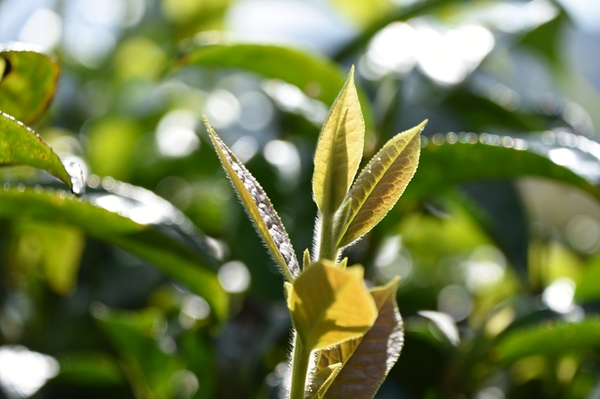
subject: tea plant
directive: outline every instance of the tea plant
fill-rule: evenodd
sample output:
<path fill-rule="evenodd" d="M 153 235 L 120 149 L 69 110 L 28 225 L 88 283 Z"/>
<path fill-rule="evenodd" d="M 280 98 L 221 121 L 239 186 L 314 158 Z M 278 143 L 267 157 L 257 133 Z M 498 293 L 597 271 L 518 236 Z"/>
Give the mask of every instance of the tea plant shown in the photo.
<path fill-rule="evenodd" d="M 397 135 L 386 143 L 355 178 L 363 154 L 365 125 L 354 81 L 352 69 L 344 85 L 330 110 L 319 137 L 315 154 L 312 193 L 319 211 L 314 231 L 314 248 L 312 254 L 305 250 L 301 269 L 284 226 L 262 187 L 205 120 L 212 143 L 235 190 L 260 236 L 285 277 L 284 288 L 295 332 L 291 365 L 290 399 L 317 398 L 372 398 L 399 356 L 403 343 L 402 320 L 395 300 L 399 277 L 394 278 L 386 285 L 367 289 L 362 265 L 347 266 L 347 258 L 340 259 L 342 251 L 368 233 L 394 206 L 416 171 L 420 148 L 420 134 L 427 121 Z"/>

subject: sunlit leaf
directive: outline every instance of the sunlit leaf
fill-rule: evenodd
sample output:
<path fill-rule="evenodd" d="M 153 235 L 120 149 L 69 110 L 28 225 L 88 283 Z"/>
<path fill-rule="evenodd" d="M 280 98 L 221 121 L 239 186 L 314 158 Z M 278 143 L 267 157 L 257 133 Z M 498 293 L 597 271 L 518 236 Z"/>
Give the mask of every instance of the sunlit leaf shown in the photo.
<path fill-rule="evenodd" d="M 386 143 L 361 172 L 352 187 L 347 199 L 350 203 L 347 214 L 342 214 L 346 228 L 342 229 L 343 235 L 340 239 L 338 246 L 342 247 L 350 244 L 372 229 L 390 211 L 404 191 L 416 171 L 419 162 L 420 142 L 420 134 L 426 123 L 425 121 L 415 127 L 397 135 Z"/>
<path fill-rule="evenodd" d="M 586 302 L 596 301 L 600 300 L 600 284 L 598 283 L 600 280 L 600 257 L 594 257 L 589 262 L 584 270 L 581 278 L 577 285 L 576 289 L 575 296 L 579 301 Z"/>
<path fill-rule="evenodd" d="M 493 350 L 491 356 L 493 360 L 502 364 L 510 364 L 519 359 L 533 355 L 540 355 L 552 357 L 562 356 L 567 353 L 574 354 L 584 353 L 600 346 L 600 318 L 593 316 L 576 323 L 559 320 L 544 322 L 537 326 L 513 330 L 503 335 Z"/>
<path fill-rule="evenodd" d="M 146 398 L 167 399 L 175 396 L 177 387 L 174 380 L 177 372 L 184 370 L 185 363 L 173 353 L 170 354 L 160 348 L 159 340 L 166 330 L 166 321 L 162 313 L 154 309 L 148 308 L 139 312 L 113 310 L 103 305 L 98 304 L 92 312 L 97 322 L 117 350 L 121 359 L 121 365 L 137 399 Z"/>
<path fill-rule="evenodd" d="M 331 261 L 315 262 L 309 267 L 294 281 L 292 289 L 289 291 L 287 301 L 294 326 L 303 345 L 310 350 L 320 349 L 337 344 L 343 341 L 361 336 L 371 327 L 377 316 L 377 311 L 373 299 L 364 286 L 362 266 L 354 266 L 344 270 L 334 266 Z"/>
<path fill-rule="evenodd" d="M 269 249 L 271 254 L 282 270 L 288 280 L 292 282 L 300 272 L 299 264 L 295 253 L 284 226 L 266 194 L 260 185 L 245 167 L 229 149 L 217 135 L 205 119 L 206 126 L 210 135 L 211 140 L 225 170 L 239 198 L 250 217 L 257 231 Z"/>
<path fill-rule="evenodd" d="M 312 183 L 314 198 L 321 212 L 326 215 L 333 215 L 342 203 L 353 181 L 361 160 L 363 152 L 365 128 L 360 105 L 354 82 L 354 69 L 352 68 L 343 88 L 331 109 L 320 134 L 314 158 L 314 173 Z"/>
<path fill-rule="evenodd" d="M 73 188 L 71 177 L 60 159 L 38 134 L 11 116 L 0 111 L 0 165 L 26 165 L 45 170 L 59 179 L 69 186 L 69 188 Z"/>
<path fill-rule="evenodd" d="M 452 145 L 442 136 L 443 143 L 434 144 L 430 141 L 421 151 L 420 165 L 412 184 L 408 187 L 401 200 L 404 204 L 423 200 L 434 195 L 438 195 L 459 184 L 483 180 L 506 179 L 514 179 L 526 177 L 541 177 L 568 184 L 578 188 L 600 200 L 600 190 L 590 182 L 600 179 L 597 169 L 588 167 L 600 161 L 594 154 L 599 153 L 600 145 L 582 136 L 568 135 L 572 139 L 582 144 L 577 146 L 547 145 L 539 135 L 522 138 L 484 134 L 480 135 L 461 133 Z M 587 148 L 584 152 L 578 147 Z M 565 156 L 570 160 L 564 163 Z"/>
<path fill-rule="evenodd" d="M 37 52 L 33 47 L 19 43 L 8 45 L 0 46 L 0 110 L 13 116 L 27 125 L 37 121 L 47 108 L 54 94 L 60 70 L 57 59 Z"/>
<path fill-rule="evenodd" d="M 339 91 L 339 84 L 344 78 L 344 73 L 338 65 L 317 53 L 309 53 L 295 48 L 276 45 L 240 43 L 229 43 L 216 35 L 211 33 L 204 38 L 208 44 L 198 45 L 183 54 L 175 61 L 173 68 L 189 65 L 238 68 L 254 72 L 268 78 L 279 79 L 296 86 L 312 97 L 325 103 L 328 107 L 333 104 Z M 359 91 L 359 95 L 367 128 L 372 125 L 373 117 L 368 99 Z"/>
<path fill-rule="evenodd" d="M 344 364 L 342 369 L 328 389 L 325 398 L 337 399 L 347 398 L 372 399 L 398 358 L 404 343 L 403 332 L 403 323 L 396 302 L 396 293 L 400 279 L 396 277 L 385 286 L 373 288 L 370 292 L 378 310 L 378 315 L 374 324 L 363 337 L 351 340 L 321 351 L 318 364 L 318 370 L 340 363 Z"/>
<path fill-rule="evenodd" d="M 57 359 L 60 365 L 60 370 L 56 379 L 79 385 L 92 385 L 96 386 L 115 385 L 119 385 L 125 382 L 123 374 L 116 359 L 106 353 L 100 352 L 70 352 L 59 355 Z"/>
<path fill-rule="evenodd" d="M 168 275 L 183 282 L 195 293 L 205 298 L 212 308 L 217 320 L 224 321 L 228 311 L 228 297 L 221 286 L 212 266 L 216 263 L 204 237 L 193 231 L 186 224 L 186 219 L 179 213 L 174 213 L 174 218 L 153 224 L 135 222 L 131 217 L 141 222 L 143 217 L 161 217 L 165 211 L 160 207 L 167 205 L 162 203 L 148 206 L 114 193 L 100 193 L 87 195 L 97 206 L 86 200 L 76 199 L 73 195 L 51 189 L 44 189 L 38 186 L 34 189 L 13 187 L 8 190 L 6 184 L 4 190 L 0 189 L 0 218 L 29 220 L 74 226 L 82 229 L 90 236 L 122 248 L 152 263 Z M 114 213 L 99 206 L 113 207 Z M 128 218 L 116 213 L 130 213 Z M 128 186 L 127 190 L 132 190 L 133 186 Z"/>

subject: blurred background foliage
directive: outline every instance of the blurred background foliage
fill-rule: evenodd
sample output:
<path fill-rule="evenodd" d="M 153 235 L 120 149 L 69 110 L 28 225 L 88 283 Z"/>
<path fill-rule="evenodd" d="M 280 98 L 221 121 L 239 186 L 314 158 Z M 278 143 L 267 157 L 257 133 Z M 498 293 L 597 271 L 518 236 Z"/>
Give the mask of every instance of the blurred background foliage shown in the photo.
<path fill-rule="evenodd" d="M 16 117 L 33 126 L 63 159 L 81 164 L 89 187 L 85 199 L 121 216 L 82 204 L 64 209 L 28 193 L 20 184 L 61 196 L 61 186 L 42 172 L 23 167 L 3 167 L 0 171 L 4 192 L 0 195 L 0 394 L 8 398 L 279 398 L 285 380 L 290 323 L 283 300 L 282 280 L 247 220 L 220 168 L 200 121 L 202 113 L 266 189 L 287 228 L 298 254 L 309 246 L 316 209 L 309 195 L 313 153 L 319 129 L 348 69 L 354 63 L 367 123 L 366 157 L 393 135 L 427 118 L 420 168 L 399 204 L 370 235 L 346 251 L 351 262 L 365 265 L 369 280 L 379 285 L 400 274 L 399 306 L 405 320 L 405 345 L 402 355 L 376 398 L 600 398 L 600 147 L 595 127 L 600 127 L 600 3 L 594 0 L 478 0 L 350 0 L 0 0 L 0 42 L 22 41 L 55 55 L 61 70 L 52 104 L 40 120 L 32 106 L 16 107 L 6 88 L 0 97 L 0 109 L 10 114 L 32 110 Z M 108 191 L 122 198 L 151 198 L 149 193 L 117 181 L 151 190 L 174 205 L 204 234 L 179 226 L 184 215 L 173 213 L 176 222 L 151 219 L 165 204 L 136 213 L 131 204 L 120 208 L 100 201 Z M 36 96 L 36 86 L 20 86 L 14 54 L 2 53 L 3 85 Z M 53 89 L 53 69 L 42 62 L 24 60 L 33 70 L 24 72 Z M 229 297 L 229 320 L 219 322 L 225 301 L 212 283 L 215 273 Z M 186 238 L 205 250 L 200 258 L 183 248 Z M 194 262 L 214 264 L 214 272 L 194 269 Z M 155 230 L 139 230 L 151 220 Z"/>

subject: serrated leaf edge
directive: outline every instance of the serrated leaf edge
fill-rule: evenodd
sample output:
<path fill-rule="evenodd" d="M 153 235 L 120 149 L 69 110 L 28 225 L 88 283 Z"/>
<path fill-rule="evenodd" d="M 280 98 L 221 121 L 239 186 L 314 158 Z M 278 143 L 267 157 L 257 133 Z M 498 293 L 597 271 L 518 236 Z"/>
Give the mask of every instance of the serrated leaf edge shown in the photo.
<path fill-rule="evenodd" d="M 204 115 L 204 121 L 213 145 L 240 201 L 246 210 L 257 232 L 265 243 L 275 261 L 281 268 L 288 281 L 293 281 L 300 273 L 300 267 L 294 250 L 284 226 L 264 190 L 253 176 L 224 143 L 209 124 L 208 119 Z M 244 197 L 244 193 L 251 198 L 252 202 L 246 201 Z"/>

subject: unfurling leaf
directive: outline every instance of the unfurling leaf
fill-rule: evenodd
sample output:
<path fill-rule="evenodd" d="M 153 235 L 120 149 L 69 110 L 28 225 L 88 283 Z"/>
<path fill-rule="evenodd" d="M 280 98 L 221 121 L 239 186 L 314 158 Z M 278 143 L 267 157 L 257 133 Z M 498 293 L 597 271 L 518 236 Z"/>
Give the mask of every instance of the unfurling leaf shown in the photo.
<path fill-rule="evenodd" d="M 300 273 L 300 267 L 293 248 L 286 231 L 278 215 L 262 187 L 213 130 L 205 116 L 204 120 L 214 147 L 229 178 L 239 198 L 253 222 L 256 230 L 266 244 L 276 262 L 278 263 L 287 279 L 292 282 Z"/>
<path fill-rule="evenodd" d="M 420 134 L 427 122 L 425 121 L 419 125 L 397 135 L 388 141 L 361 172 L 354 184 L 345 201 L 349 201 L 350 206 L 344 208 L 344 212 L 340 213 L 341 221 L 346 227 L 341 229 L 343 235 L 339 242 L 338 247 L 347 246 L 371 230 L 392 209 L 412 178 L 417 168 L 420 151 Z"/>
<path fill-rule="evenodd" d="M 59 179 L 69 186 L 69 188 L 73 189 L 72 179 L 58 156 L 44 141 L 38 134 L 10 115 L 0 111 L 0 165 L 26 165 L 45 170 Z"/>
<path fill-rule="evenodd" d="M 379 313 L 374 324 L 364 336 L 351 340 L 321 351 L 317 367 L 317 375 L 324 369 L 340 363 L 344 366 L 327 389 L 324 398 L 329 399 L 351 398 L 356 399 L 372 399 L 399 356 L 403 345 L 403 323 L 396 302 L 396 293 L 400 278 L 396 278 L 385 286 L 372 288 L 370 292 L 374 300 Z"/>
<path fill-rule="evenodd" d="M 357 172 L 363 153 L 364 143 L 365 125 L 353 77 L 354 68 L 352 68 L 344 86 L 335 101 L 323 126 L 317 145 L 314 161 L 314 173 L 312 182 L 314 197 L 318 207 L 324 215 L 333 215 L 342 203 Z"/>
<path fill-rule="evenodd" d="M 374 301 L 364 285 L 363 278 L 363 269 L 360 265 L 343 270 L 334 266 L 333 262 L 327 261 L 312 263 L 294 282 L 293 287 L 289 291 L 287 301 L 293 323 L 299 338 L 307 350 L 316 350 L 338 344 L 346 340 L 362 336 L 373 324 L 377 316 L 377 312 Z"/>

